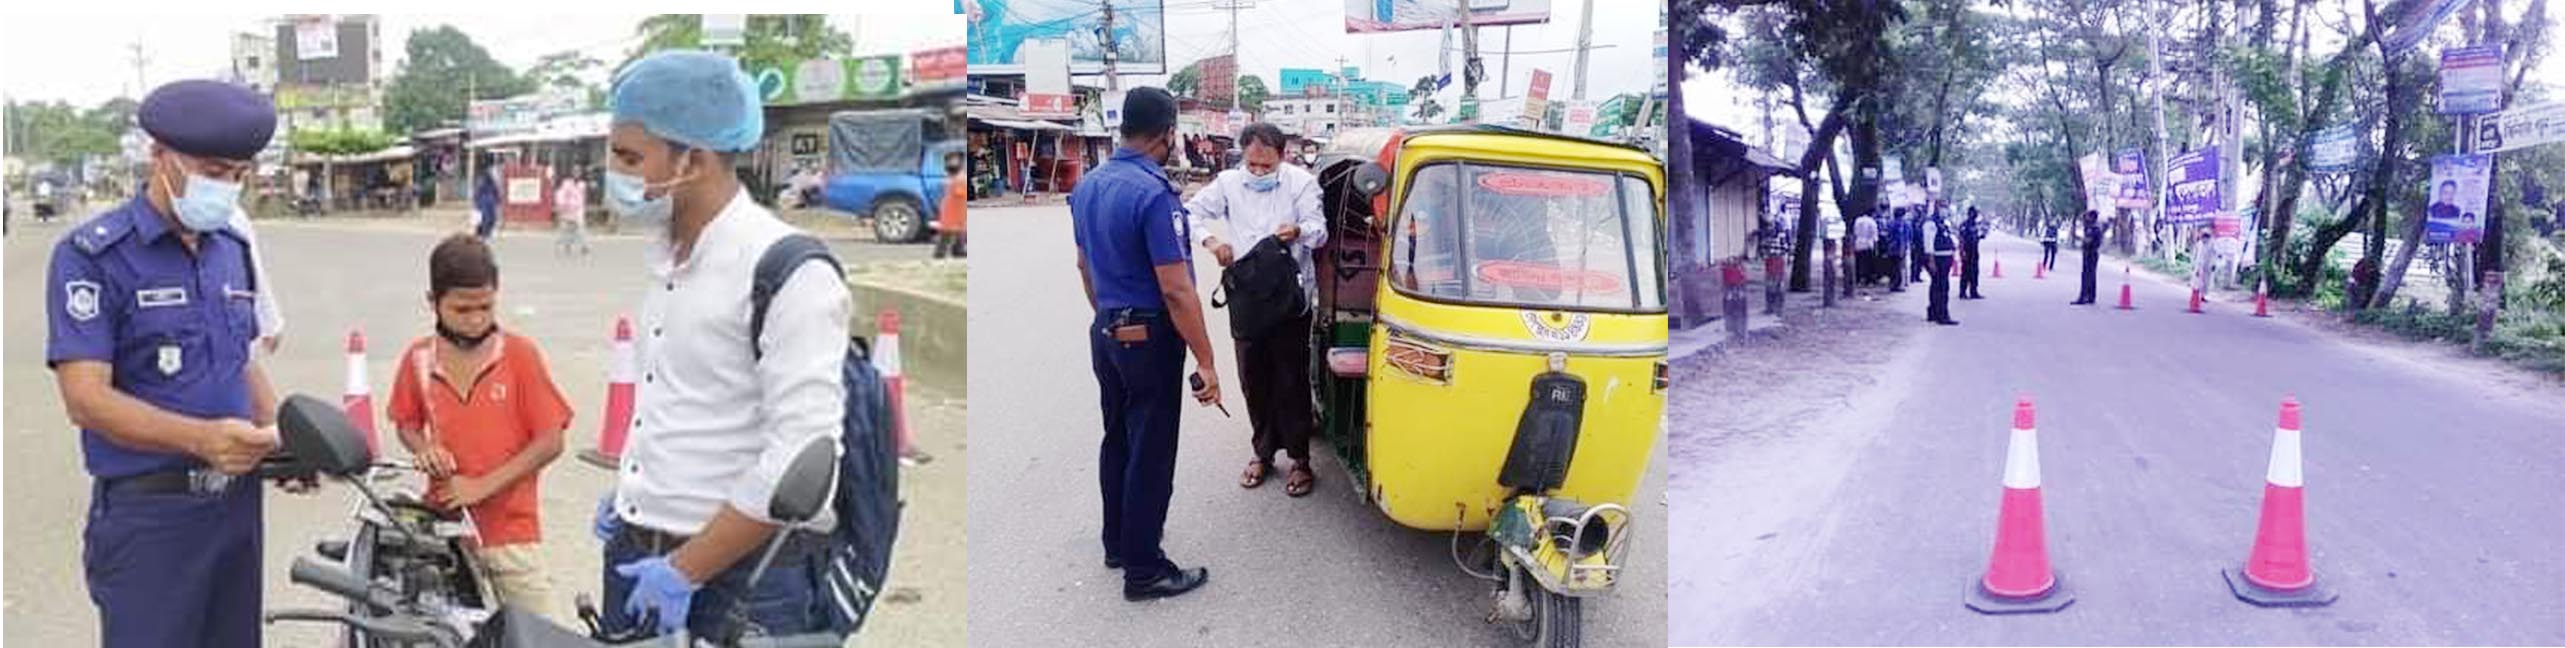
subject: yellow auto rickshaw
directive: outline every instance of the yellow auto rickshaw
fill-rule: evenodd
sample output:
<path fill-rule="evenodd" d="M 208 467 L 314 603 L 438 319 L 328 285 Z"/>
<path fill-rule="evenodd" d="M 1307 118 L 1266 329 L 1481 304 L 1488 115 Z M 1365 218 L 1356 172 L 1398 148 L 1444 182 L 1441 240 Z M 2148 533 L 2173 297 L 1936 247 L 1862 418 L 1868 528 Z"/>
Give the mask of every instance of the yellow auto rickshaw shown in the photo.
<path fill-rule="evenodd" d="M 1661 164 L 1645 150 L 1606 142 L 1487 125 L 1343 132 L 1317 162 L 1331 235 L 1314 260 L 1319 286 L 1312 335 L 1322 426 L 1364 498 L 1403 527 L 1453 534 L 1453 558 L 1466 572 L 1497 583 L 1491 622 L 1504 623 L 1535 646 L 1577 645 L 1582 601 L 1615 585 L 1633 520 L 1629 508 L 1660 430 L 1667 372 Z"/>

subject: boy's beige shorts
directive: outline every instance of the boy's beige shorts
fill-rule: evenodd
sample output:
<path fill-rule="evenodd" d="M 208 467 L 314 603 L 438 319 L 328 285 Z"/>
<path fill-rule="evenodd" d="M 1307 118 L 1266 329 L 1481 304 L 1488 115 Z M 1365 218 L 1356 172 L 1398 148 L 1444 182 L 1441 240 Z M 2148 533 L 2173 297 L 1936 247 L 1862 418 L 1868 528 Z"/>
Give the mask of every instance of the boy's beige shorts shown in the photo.
<path fill-rule="evenodd" d="M 495 547 L 487 547 L 476 550 L 475 555 L 501 603 L 514 606 L 556 622 L 566 621 L 557 612 L 552 582 L 540 559 L 539 543 L 521 543 Z"/>

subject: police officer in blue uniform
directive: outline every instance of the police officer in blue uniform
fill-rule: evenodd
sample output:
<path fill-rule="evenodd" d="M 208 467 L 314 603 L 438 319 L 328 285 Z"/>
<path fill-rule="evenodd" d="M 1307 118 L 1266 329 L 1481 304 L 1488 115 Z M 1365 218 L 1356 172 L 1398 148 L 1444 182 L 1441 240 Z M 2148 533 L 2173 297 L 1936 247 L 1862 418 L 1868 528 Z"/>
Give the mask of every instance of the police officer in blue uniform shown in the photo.
<path fill-rule="evenodd" d="M 1161 551 L 1164 522 L 1172 494 L 1185 358 L 1189 349 L 1194 359 L 1193 396 L 1204 405 L 1220 404 L 1218 376 L 1195 288 L 1188 244 L 1192 239 L 1178 192 L 1161 167 L 1178 147 L 1176 101 L 1163 88 L 1141 87 L 1126 93 L 1120 145 L 1110 160 L 1079 181 L 1069 198 L 1082 281 L 1095 314 L 1089 329 L 1092 367 L 1099 386 L 1104 432 L 1099 455 L 1103 507 L 1102 534 L 1106 567 L 1122 569 L 1127 602 L 1183 595 L 1208 581 L 1207 567 L 1180 568 Z"/>
<path fill-rule="evenodd" d="M 262 485 L 246 474 L 279 443 L 273 425 L 276 396 L 250 350 L 258 332 L 255 306 L 258 296 L 246 241 L 226 227 L 255 154 L 267 144 L 276 125 L 273 104 L 242 86 L 192 79 L 163 85 L 140 103 L 136 121 L 153 139 L 149 171 L 136 197 L 71 229 L 52 249 L 47 285 L 49 330 L 47 354 L 71 421 L 81 429 L 85 468 L 93 478 L 83 544 L 88 591 L 100 614 L 103 647 L 185 646 L 253 648 L 261 644 Z"/>

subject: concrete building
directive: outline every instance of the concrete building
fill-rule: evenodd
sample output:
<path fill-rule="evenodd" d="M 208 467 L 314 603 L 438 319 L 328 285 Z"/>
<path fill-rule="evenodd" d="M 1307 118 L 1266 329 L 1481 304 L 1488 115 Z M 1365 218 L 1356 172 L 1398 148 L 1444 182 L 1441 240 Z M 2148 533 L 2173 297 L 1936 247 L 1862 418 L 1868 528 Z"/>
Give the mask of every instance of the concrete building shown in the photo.
<path fill-rule="evenodd" d="M 264 34 L 238 33 L 233 36 L 231 47 L 231 66 L 225 80 L 242 85 L 262 94 L 271 94 L 276 86 L 276 46 L 274 38 Z"/>

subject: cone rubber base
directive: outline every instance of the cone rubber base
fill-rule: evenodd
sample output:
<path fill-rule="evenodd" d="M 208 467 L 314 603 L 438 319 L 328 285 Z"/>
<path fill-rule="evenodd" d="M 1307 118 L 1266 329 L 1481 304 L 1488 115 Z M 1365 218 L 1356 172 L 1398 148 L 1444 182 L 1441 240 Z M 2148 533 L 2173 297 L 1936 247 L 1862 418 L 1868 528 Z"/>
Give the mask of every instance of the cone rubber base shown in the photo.
<path fill-rule="evenodd" d="M 592 466 L 609 470 L 619 469 L 619 459 L 605 455 L 594 448 L 579 451 L 578 457 L 584 462 Z"/>
<path fill-rule="evenodd" d="M 2270 590 L 2251 583 L 2237 568 L 2221 569 L 2221 574 L 2235 597 L 2242 601 L 2262 607 L 2318 607 L 2330 605 L 2337 600 L 2338 594 L 2327 587 L 2320 580 L 2304 588 L 2291 591 Z"/>
<path fill-rule="evenodd" d="M 2074 595 L 2068 588 L 2062 577 L 2052 574 L 2053 584 L 2047 593 L 2036 597 L 2021 599 L 1999 596 L 1985 590 L 1981 578 L 1970 578 L 1964 589 L 1964 604 L 1971 610 L 1991 615 L 2051 613 L 2063 610 L 2074 602 Z"/>

